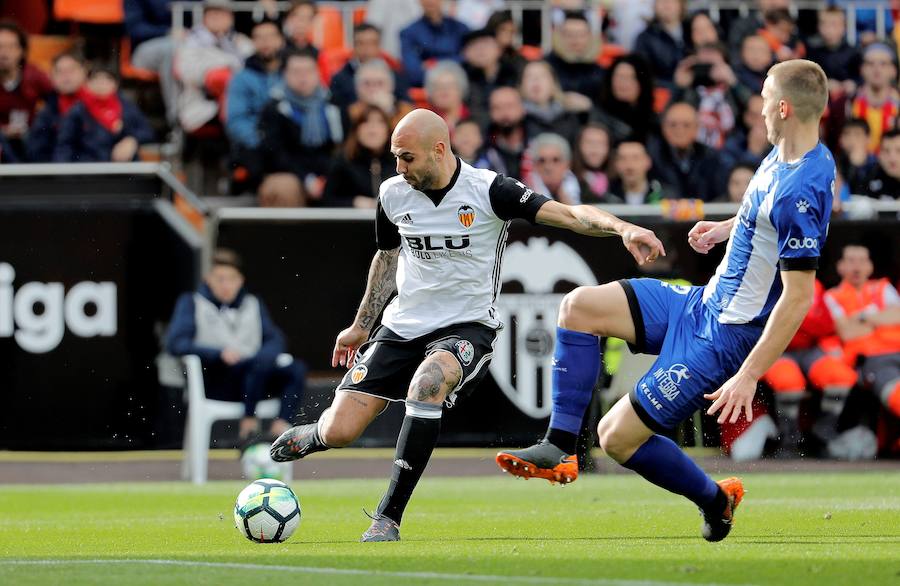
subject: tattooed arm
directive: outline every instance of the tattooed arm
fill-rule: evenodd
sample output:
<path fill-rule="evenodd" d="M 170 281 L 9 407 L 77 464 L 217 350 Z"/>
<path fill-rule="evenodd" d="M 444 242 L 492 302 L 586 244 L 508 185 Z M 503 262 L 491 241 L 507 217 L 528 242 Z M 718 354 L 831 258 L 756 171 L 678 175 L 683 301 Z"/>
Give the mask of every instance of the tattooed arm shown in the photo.
<path fill-rule="evenodd" d="M 332 366 L 349 366 L 352 362 L 356 350 L 368 337 L 369 333 L 375 324 L 377 317 L 388 300 L 393 294 L 396 289 L 396 274 L 399 248 L 387 250 L 378 250 L 373 258 L 369 271 L 366 289 L 353 324 L 338 335 L 333 352 Z"/>
<path fill-rule="evenodd" d="M 585 205 L 570 206 L 554 201 L 548 201 L 540 207 L 535 218 L 537 223 L 566 229 L 580 234 L 599 237 L 610 236 L 618 236 L 622 238 L 623 244 L 640 265 L 655 260 L 660 254 L 665 255 L 663 245 L 650 230 L 632 224 L 596 207 Z"/>

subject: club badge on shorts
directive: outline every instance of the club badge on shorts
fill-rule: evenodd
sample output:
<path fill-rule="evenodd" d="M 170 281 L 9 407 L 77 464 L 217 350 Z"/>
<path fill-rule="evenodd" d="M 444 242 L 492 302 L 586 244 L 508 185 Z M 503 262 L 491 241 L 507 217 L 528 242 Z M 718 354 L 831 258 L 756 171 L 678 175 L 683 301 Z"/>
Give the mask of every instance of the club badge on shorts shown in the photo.
<path fill-rule="evenodd" d="M 468 366 L 472 361 L 474 357 L 474 346 L 467 340 L 460 340 L 455 345 L 458 356 L 465 366 Z"/>
<path fill-rule="evenodd" d="M 463 205 L 458 208 L 458 218 L 460 222 L 464 227 L 469 228 L 473 224 L 475 217 L 475 210 L 468 205 Z"/>
<path fill-rule="evenodd" d="M 356 384 L 362 381 L 366 376 L 368 371 L 367 366 L 363 365 L 357 365 L 352 371 L 350 377 L 352 383 Z"/>

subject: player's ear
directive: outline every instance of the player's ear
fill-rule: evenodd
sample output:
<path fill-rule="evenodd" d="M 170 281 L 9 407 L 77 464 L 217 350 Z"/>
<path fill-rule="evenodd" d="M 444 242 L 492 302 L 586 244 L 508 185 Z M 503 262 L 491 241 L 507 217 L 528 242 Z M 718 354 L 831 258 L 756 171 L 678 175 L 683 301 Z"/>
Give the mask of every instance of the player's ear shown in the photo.
<path fill-rule="evenodd" d="M 436 141 L 434 148 L 434 153 L 435 161 L 441 162 L 446 154 L 447 146 L 443 141 Z"/>
<path fill-rule="evenodd" d="M 793 114 L 793 108 L 791 104 L 785 100 L 779 100 L 779 114 L 781 119 L 783 120 L 787 118 Z"/>

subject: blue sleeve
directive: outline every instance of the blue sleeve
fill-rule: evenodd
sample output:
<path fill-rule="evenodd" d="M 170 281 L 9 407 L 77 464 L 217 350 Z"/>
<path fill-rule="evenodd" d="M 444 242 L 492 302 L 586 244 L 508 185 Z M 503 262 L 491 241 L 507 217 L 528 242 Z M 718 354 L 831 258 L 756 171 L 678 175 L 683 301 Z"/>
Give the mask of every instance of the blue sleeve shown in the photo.
<path fill-rule="evenodd" d="M 122 96 L 123 110 L 124 135 L 134 137 L 139 144 L 145 144 L 154 140 L 154 132 L 147 119 L 141 111 L 130 101 Z"/>
<path fill-rule="evenodd" d="M 284 335 L 274 323 L 264 303 L 259 299 L 259 305 L 262 335 L 262 344 L 255 358 L 264 362 L 274 362 L 278 355 L 285 351 L 285 342 Z"/>
<path fill-rule="evenodd" d="M 227 92 L 227 99 L 226 130 L 231 141 L 240 145 L 252 148 L 258 147 L 260 142 L 257 127 L 258 116 L 251 111 L 251 91 L 249 86 L 250 80 L 249 74 L 242 72 L 235 76 L 229 85 Z"/>
<path fill-rule="evenodd" d="M 415 22 L 400 32 L 401 56 L 403 67 L 411 86 L 416 87 L 422 87 L 424 80 L 424 72 L 420 48 L 416 32 L 418 23 Z"/>
<path fill-rule="evenodd" d="M 192 293 L 184 293 L 178 298 L 166 336 L 165 344 L 167 351 L 174 356 L 181 356 L 196 354 L 205 362 L 212 362 L 220 359 L 222 349 L 196 345 L 194 341 L 196 330 L 194 300 Z"/>
<path fill-rule="evenodd" d="M 833 174 L 826 187 L 826 176 L 821 175 L 816 177 L 799 177 L 790 185 L 784 186 L 787 190 L 777 195 L 770 217 L 777 233 L 778 242 L 779 264 L 781 270 L 814 270 L 818 268 L 818 260 L 825 243 L 832 206 Z"/>
<path fill-rule="evenodd" d="M 56 125 L 54 118 L 55 114 L 50 107 L 45 106 L 38 114 L 34 122 L 30 127 L 26 141 L 26 152 L 29 162 L 50 162 L 53 157 L 53 152 L 57 132 Z"/>

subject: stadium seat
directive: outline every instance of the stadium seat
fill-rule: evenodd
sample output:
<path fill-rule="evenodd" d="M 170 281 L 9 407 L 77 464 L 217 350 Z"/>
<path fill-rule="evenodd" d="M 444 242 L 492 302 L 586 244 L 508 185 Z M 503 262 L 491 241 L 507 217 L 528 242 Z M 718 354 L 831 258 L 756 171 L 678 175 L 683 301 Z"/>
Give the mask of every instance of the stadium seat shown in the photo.
<path fill-rule="evenodd" d="M 342 12 L 339 8 L 325 7 L 319 7 L 318 12 L 315 18 L 313 34 L 313 44 L 321 50 L 327 50 L 341 48 L 345 47 L 345 43 Z"/>
<path fill-rule="evenodd" d="M 540 46 L 526 45 L 522 45 L 519 50 L 519 52 L 526 60 L 530 61 L 539 60 L 543 58 L 543 51 Z"/>
<path fill-rule="evenodd" d="M 61 21 L 71 21 L 96 24 L 121 24 L 124 20 L 124 9 L 122 0 L 54 0 L 53 4 L 54 18 Z"/>
<path fill-rule="evenodd" d="M 40 69 L 46 73 L 49 73 L 52 66 L 53 59 L 58 55 L 73 48 L 76 43 L 75 39 L 69 36 L 45 35 L 30 35 L 28 43 L 28 52 L 27 61 Z"/>
<path fill-rule="evenodd" d="M 183 357 L 186 380 L 186 397 L 188 409 L 183 451 L 182 478 L 186 480 L 190 479 L 194 484 L 205 484 L 208 477 L 208 457 L 211 432 L 214 422 L 221 420 L 240 419 L 244 414 L 244 407 L 242 403 L 209 399 L 206 397 L 201 360 L 196 354 Z M 259 418 L 273 418 L 278 416 L 281 401 L 277 398 L 264 400 L 258 403 L 256 413 Z M 284 480 L 288 483 L 291 479 L 292 467 L 284 466 Z"/>
<path fill-rule="evenodd" d="M 119 53 L 119 70 L 122 78 L 146 82 L 159 82 L 159 74 L 152 70 L 135 67 L 131 61 L 132 48 L 131 43 L 131 39 L 127 37 L 123 37 L 120 42 Z"/>

